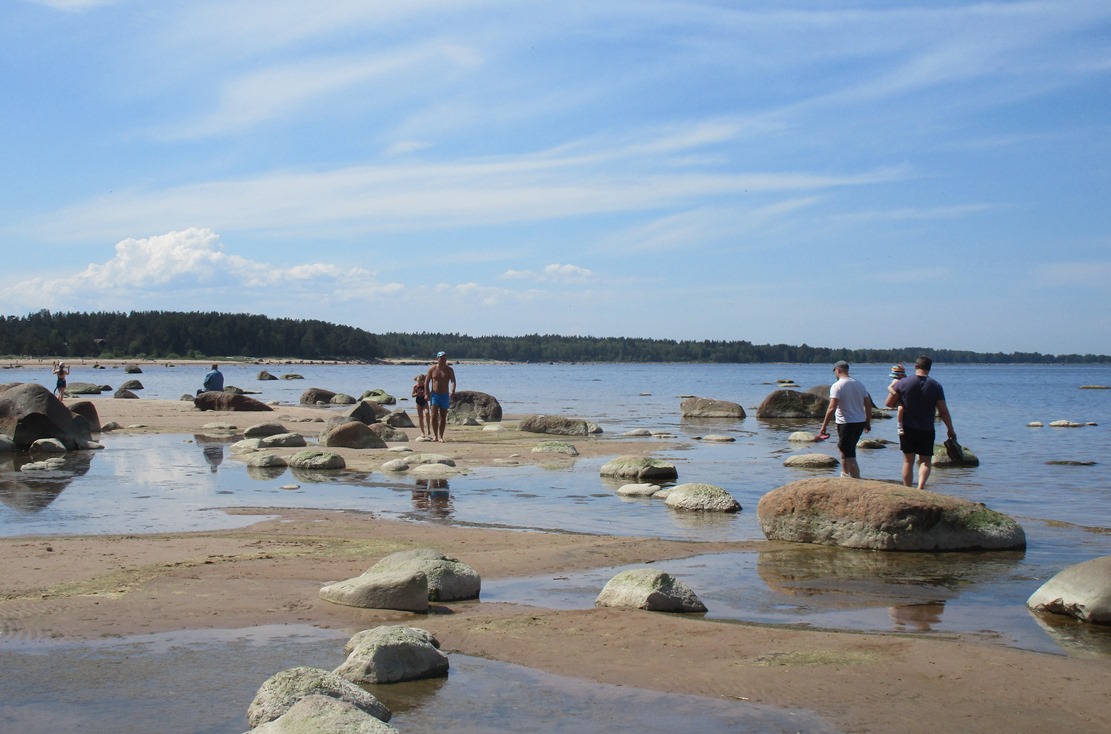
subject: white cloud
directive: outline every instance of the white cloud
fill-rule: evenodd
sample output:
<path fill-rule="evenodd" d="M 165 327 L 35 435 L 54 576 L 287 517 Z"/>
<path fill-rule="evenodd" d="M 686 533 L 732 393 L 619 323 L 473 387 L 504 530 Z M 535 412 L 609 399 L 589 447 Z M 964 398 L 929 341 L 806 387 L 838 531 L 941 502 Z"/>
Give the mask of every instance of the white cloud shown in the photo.
<path fill-rule="evenodd" d="M 315 293 L 321 299 L 343 300 L 398 293 L 403 287 L 398 284 L 379 284 L 373 272 L 358 268 L 342 269 L 331 264 L 307 263 L 284 268 L 226 253 L 218 235 L 209 229 L 192 228 L 148 238 L 123 240 L 116 245 L 114 257 L 103 263 L 91 263 L 78 273 L 50 278 L 36 278 L 20 282 L 5 290 L 5 298 L 27 309 L 67 307 L 71 303 L 87 304 L 80 308 L 122 308 L 127 309 L 158 308 L 168 298 L 194 302 L 197 308 L 203 307 L 204 297 L 221 292 L 228 301 L 246 297 L 263 298 Z"/>
<path fill-rule="evenodd" d="M 589 269 L 574 265 L 553 263 L 546 266 L 539 272 L 528 270 L 508 270 L 498 277 L 504 280 L 530 280 L 546 282 L 579 283 L 592 280 L 595 274 Z"/>

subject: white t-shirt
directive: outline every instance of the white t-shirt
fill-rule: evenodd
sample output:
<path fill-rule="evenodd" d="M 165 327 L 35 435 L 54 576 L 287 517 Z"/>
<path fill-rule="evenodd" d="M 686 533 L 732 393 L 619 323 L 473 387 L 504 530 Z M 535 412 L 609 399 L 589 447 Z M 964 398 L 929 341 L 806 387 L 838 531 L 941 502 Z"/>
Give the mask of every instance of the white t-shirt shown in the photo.
<path fill-rule="evenodd" d="M 868 417 L 865 411 L 865 398 L 869 395 L 866 389 L 861 383 L 850 377 L 843 377 L 831 386 L 830 397 L 838 399 L 838 403 L 835 413 L 835 420 L 836 424 L 853 423 L 864 423 Z"/>

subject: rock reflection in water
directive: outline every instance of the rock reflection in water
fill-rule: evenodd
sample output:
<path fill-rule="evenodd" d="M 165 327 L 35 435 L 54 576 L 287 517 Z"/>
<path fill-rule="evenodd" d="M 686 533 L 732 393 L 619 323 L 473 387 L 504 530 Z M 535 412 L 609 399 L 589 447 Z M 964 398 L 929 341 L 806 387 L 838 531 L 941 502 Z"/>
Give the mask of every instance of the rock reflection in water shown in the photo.
<path fill-rule="evenodd" d="M 75 478 L 85 475 L 89 470 L 94 454 L 91 450 L 58 455 L 65 460 L 62 468 L 29 472 L 21 471 L 22 466 L 33 461 L 30 457 L 22 454 L 6 457 L 0 461 L 0 502 L 20 512 L 33 513 L 41 511 L 53 503 Z"/>
<path fill-rule="evenodd" d="M 972 553 L 897 553 L 811 546 L 760 552 L 757 565 L 758 574 L 773 591 L 792 596 L 821 596 L 823 606 L 844 609 L 880 606 L 909 607 L 898 612 L 899 619 L 911 620 L 916 613 L 924 619 L 932 614 L 931 623 L 938 623 L 945 601 L 957 598 L 964 589 L 1010 572 L 1024 557 L 1023 551 Z"/>

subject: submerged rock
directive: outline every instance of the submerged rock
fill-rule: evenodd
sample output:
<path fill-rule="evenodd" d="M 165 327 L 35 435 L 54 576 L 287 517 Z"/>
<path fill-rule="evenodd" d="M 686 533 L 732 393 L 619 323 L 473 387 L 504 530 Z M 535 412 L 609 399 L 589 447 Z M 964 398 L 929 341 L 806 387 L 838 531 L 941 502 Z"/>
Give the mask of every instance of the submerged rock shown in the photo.
<path fill-rule="evenodd" d="M 744 419 L 746 415 L 744 408 L 739 404 L 729 401 L 699 397 L 692 397 L 683 400 L 680 407 L 681 417 L 686 418 L 721 418 Z"/>
<path fill-rule="evenodd" d="M 735 513 L 742 509 L 740 503 L 723 488 L 708 484 L 700 483 L 689 483 L 675 486 L 670 489 L 665 501 L 668 506 L 675 509 L 691 511 Z"/>
<path fill-rule="evenodd" d="M 674 464 L 658 459 L 636 456 L 623 456 L 612 460 L 600 468 L 600 476 L 605 477 L 640 479 L 672 480 L 677 478 L 677 471 Z"/>
<path fill-rule="evenodd" d="M 361 632 L 350 641 L 349 646 L 351 650 L 346 661 L 334 671 L 337 675 L 356 683 L 369 684 L 381 684 L 448 676 L 449 666 L 448 657 L 439 650 L 439 642 L 425 630 L 399 625 L 385 625 Z"/>

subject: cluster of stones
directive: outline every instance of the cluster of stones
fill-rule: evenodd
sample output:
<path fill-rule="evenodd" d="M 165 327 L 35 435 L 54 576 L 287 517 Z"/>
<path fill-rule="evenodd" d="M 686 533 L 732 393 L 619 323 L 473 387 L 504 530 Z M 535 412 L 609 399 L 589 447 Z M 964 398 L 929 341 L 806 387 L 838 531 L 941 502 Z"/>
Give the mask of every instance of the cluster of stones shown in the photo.
<path fill-rule="evenodd" d="M 247 717 L 251 734 L 293 734 L 297 732 L 356 732 L 368 734 L 386 734 L 398 731 L 387 723 L 392 717 L 391 710 L 361 685 L 368 684 L 385 684 L 447 676 L 450 662 L 440 648 L 440 643 L 431 633 L 419 628 L 397 625 L 373 627 L 355 634 L 345 645 L 346 660 L 333 671 L 301 666 L 280 671 L 262 684 L 248 708 Z"/>

